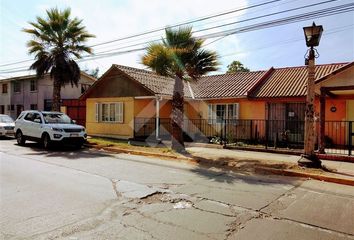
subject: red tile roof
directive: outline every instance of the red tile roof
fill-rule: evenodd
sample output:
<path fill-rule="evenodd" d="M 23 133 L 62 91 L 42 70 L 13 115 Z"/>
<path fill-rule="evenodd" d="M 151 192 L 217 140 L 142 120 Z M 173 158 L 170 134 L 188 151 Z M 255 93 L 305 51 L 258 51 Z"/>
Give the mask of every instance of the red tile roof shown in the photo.
<path fill-rule="evenodd" d="M 185 97 L 190 98 L 194 97 L 198 99 L 203 98 L 224 98 L 243 97 L 247 96 L 247 92 L 264 76 L 267 71 L 257 71 L 253 72 L 241 72 L 229 74 L 214 75 L 201 77 L 198 81 L 192 81 L 184 84 L 184 89 Z M 156 94 L 167 95 L 172 95 L 173 91 L 174 79 L 169 77 L 161 76 L 151 71 L 118 65 L 113 65 L 117 68 L 125 73 Z M 190 87 L 189 89 L 188 83 Z"/>
<path fill-rule="evenodd" d="M 256 71 L 252 72 L 242 72 L 226 74 L 206 76 L 200 78 L 195 86 L 196 90 L 196 97 L 205 99 L 210 98 L 224 98 L 243 97 L 247 96 L 247 92 L 265 75 L 267 71 Z"/>
<path fill-rule="evenodd" d="M 193 81 L 184 84 L 184 92 L 186 98 L 206 99 L 217 98 L 232 98 L 245 97 L 262 98 L 285 97 L 301 97 L 306 96 L 307 70 L 306 66 L 294 67 L 280 68 L 276 69 L 272 68 L 267 71 L 239 72 L 238 73 L 214 75 L 201 77 L 197 82 Z M 118 69 L 125 74 L 136 81 L 149 90 L 154 94 L 169 96 L 173 94 L 174 79 L 170 77 L 161 76 L 152 71 L 119 65 L 113 65 L 111 69 L 114 68 Z M 348 67 L 348 63 L 336 63 L 332 64 L 316 65 L 316 79 L 318 80 L 325 77 L 331 73 L 339 71 Z M 89 97 L 90 91 L 87 91 L 81 98 Z M 105 74 L 98 81 L 104 80 Z M 98 85 L 94 84 L 89 90 Z"/>
<path fill-rule="evenodd" d="M 145 87 L 152 91 L 153 93 L 161 95 L 172 95 L 173 93 L 174 79 L 172 78 L 159 75 L 154 72 L 146 70 L 129 67 L 115 64 L 114 66 L 118 69 L 137 81 Z M 185 97 L 191 98 L 193 96 L 192 95 L 187 84 L 184 84 L 184 89 Z"/>
<path fill-rule="evenodd" d="M 274 70 L 266 80 L 257 88 L 251 94 L 252 97 L 261 98 L 284 97 L 299 97 L 306 96 L 307 72 L 307 66 L 302 66 L 300 67 L 291 67 L 274 69 Z M 349 63 L 339 63 L 335 64 L 316 65 L 316 69 L 315 80 L 319 79 L 347 65 Z"/>

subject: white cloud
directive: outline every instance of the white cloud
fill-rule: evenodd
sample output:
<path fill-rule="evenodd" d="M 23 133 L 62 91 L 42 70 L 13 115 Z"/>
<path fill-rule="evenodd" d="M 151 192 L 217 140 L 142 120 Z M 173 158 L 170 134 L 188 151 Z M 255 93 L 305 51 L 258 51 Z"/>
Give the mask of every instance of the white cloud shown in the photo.
<path fill-rule="evenodd" d="M 45 10 L 49 8 L 56 7 L 62 8 L 66 7 L 70 7 L 72 11 L 72 15 L 84 20 L 83 23 L 89 32 L 94 34 L 98 37 L 89 41 L 89 45 L 123 37 L 153 29 L 216 13 L 247 6 L 247 0 L 234 1 L 230 0 L 207 1 L 203 0 L 181 0 L 177 1 L 167 0 L 157 0 L 143 1 L 139 0 L 123 1 L 108 0 L 106 1 L 93 1 L 79 0 L 74 1 L 64 0 L 56 1 L 43 1 L 35 6 L 35 15 L 26 21 L 33 21 L 36 15 L 45 16 Z M 91 68 L 99 67 L 101 74 L 114 63 L 137 67 L 144 67 L 139 64 L 141 56 L 143 52 L 136 52 L 134 53 L 121 55 L 82 63 L 81 66 L 87 66 Z M 13 34 L 16 41 L 11 47 L 12 49 L 15 45 L 21 45 L 15 52 L 15 56 L 6 50 L 1 49 L 5 56 L 10 56 L 1 59 L 1 62 L 6 62 L 20 60 L 28 58 L 25 43 L 28 39 L 22 32 L 16 30 Z M 96 52 L 109 50 L 115 48 L 138 42 L 144 42 L 148 39 L 158 39 L 163 36 L 163 31 L 145 36 L 140 37 L 140 41 L 133 42 L 131 40 L 113 43 L 106 46 L 97 47 Z M 208 46 L 215 50 L 220 50 L 227 49 L 228 52 L 238 50 L 238 38 L 235 36 L 230 36 L 219 42 Z M 195 29 L 198 29 L 224 23 L 226 20 L 215 23 L 208 21 L 196 24 Z M 232 15 L 236 19 L 246 11 Z"/>

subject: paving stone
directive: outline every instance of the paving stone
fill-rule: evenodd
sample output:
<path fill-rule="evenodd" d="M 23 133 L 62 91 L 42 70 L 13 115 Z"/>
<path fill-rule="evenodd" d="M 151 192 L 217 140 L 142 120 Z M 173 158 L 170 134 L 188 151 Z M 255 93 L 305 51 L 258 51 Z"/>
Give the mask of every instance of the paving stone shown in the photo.
<path fill-rule="evenodd" d="M 207 200 L 200 200 L 202 201 L 197 201 L 194 205 L 196 208 L 201 209 L 207 211 L 218 213 L 230 216 L 235 216 L 235 212 L 229 206 L 229 205 L 213 201 Z"/>
<path fill-rule="evenodd" d="M 286 221 L 270 219 L 253 219 L 246 223 L 244 228 L 238 230 L 238 232 L 232 235 L 229 239 L 246 240 L 287 240 L 341 240 L 354 239 L 354 238 L 347 235 L 340 234 L 333 232 L 319 229 L 314 227 L 310 227 L 305 225 Z"/>

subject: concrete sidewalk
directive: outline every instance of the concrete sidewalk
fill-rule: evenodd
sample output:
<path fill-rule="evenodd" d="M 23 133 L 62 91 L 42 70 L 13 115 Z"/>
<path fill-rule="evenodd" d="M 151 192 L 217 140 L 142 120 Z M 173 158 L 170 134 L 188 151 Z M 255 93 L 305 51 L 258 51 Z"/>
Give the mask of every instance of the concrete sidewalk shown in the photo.
<path fill-rule="evenodd" d="M 316 169 L 305 169 L 298 166 L 297 162 L 300 158 L 300 156 L 284 154 L 250 151 L 240 150 L 220 149 L 201 147 L 188 147 L 187 150 L 193 158 L 209 159 L 215 162 L 223 162 L 223 163 L 241 170 L 251 170 L 251 168 L 263 167 L 268 168 L 275 168 L 281 170 L 286 170 L 299 171 L 307 173 L 337 178 L 342 178 L 348 180 L 354 181 L 354 163 L 322 160 L 322 165 L 330 171 L 330 172 Z"/>
<path fill-rule="evenodd" d="M 123 153 L 153 157 L 161 159 L 167 159 L 179 161 L 183 161 L 209 168 L 213 167 L 227 169 L 244 173 L 251 173 L 271 174 L 291 176 L 309 178 L 324 181 L 354 186 L 354 163 L 322 160 L 326 170 L 322 169 L 312 169 L 299 167 L 297 163 L 301 156 L 287 154 L 263 152 L 229 149 L 224 149 L 219 144 L 212 147 L 187 145 L 188 154 L 179 154 L 172 151 L 157 151 L 152 147 L 135 147 L 137 146 L 127 147 L 115 146 L 111 143 L 110 146 L 98 145 L 87 145 L 95 148 L 117 153 Z"/>

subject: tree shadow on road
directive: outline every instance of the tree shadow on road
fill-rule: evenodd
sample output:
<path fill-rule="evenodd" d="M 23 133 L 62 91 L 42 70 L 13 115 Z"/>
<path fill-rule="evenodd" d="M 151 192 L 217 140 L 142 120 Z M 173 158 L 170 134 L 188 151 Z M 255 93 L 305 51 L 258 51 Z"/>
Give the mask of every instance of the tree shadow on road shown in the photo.
<path fill-rule="evenodd" d="M 26 153 L 26 155 L 32 155 L 37 156 L 39 155 L 47 157 L 55 157 L 64 158 L 69 160 L 88 159 L 94 159 L 104 157 L 112 156 L 111 154 L 104 152 L 100 152 L 96 150 L 90 150 L 90 149 L 85 147 L 85 148 L 78 149 L 71 146 L 64 145 L 60 145 L 52 146 L 49 150 L 43 149 L 43 148 L 40 143 L 31 142 L 26 144 L 24 147 L 28 147 L 29 148 L 34 152 Z"/>
<path fill-rule="evenodd" d="M 245 182 L 249 184 L 265 185 L 276 184 L 293 184 L 298 181 L 298 179 L 289 177 L 282 176 L 268 175 L 259 175 L 263 172 L 257 170 L 264 167 L 268 168 L 279 169 L 288 169 L 293 167 L 292 165 L 287 163 L 271 162 L 267 162 L 256 160 L 247 159 L 241 160 L 236 160 L 232 158 L 222 157 L 212 160 L 198 157 L 197 159 L 198 161 L 197 166 L 190 171 L 212 181 L 223 183 L 227 183 L 231 184 L 237 182 Z"/>

